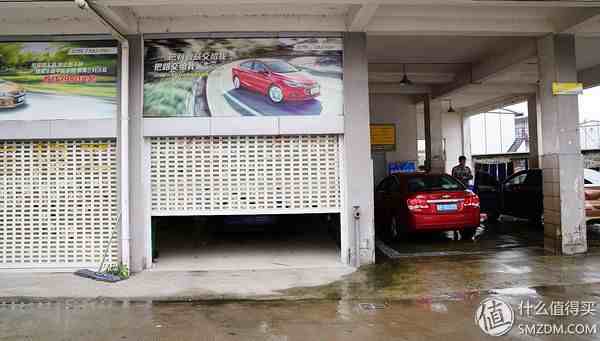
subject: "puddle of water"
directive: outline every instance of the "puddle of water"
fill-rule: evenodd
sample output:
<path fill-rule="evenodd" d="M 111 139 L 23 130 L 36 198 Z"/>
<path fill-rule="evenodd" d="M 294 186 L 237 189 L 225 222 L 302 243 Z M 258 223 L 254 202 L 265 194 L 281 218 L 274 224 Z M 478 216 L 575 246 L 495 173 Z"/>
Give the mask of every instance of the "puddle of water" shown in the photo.
<path fill-rule="evenodd" d="M 490 290 L 490 293 L 502 295 L 523 296 L 537 296 L 538 294 L 536 290 L 531 288 L 525 287 L 516 287 L 514 288 L 496 289 Z"/>

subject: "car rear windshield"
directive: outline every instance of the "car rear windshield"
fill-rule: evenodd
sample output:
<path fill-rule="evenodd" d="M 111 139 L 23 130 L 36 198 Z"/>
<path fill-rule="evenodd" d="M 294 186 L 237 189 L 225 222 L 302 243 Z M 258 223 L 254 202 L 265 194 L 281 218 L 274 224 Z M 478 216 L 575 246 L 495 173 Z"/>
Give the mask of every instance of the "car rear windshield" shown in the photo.
<path fill-rule="evenodd" d="M 293 66 L 285 62 L 281 61 L 267 61 L 269 62 L 265 62 L 265 63 L 269 69 L 273 72 L 278 73 L 288 73 L 297 72 L 298 70 Z"/>
<path fill-rule="evenodd" d="M 423 175 L 421 176 L 416 176 L 408 178 L 407 182 L 408 184 L 408 191 L 412 193 L 419 192 L 442 191 L 449 191 L 464 190 L 465 186 L 455 179 L 447 175 Z"/>

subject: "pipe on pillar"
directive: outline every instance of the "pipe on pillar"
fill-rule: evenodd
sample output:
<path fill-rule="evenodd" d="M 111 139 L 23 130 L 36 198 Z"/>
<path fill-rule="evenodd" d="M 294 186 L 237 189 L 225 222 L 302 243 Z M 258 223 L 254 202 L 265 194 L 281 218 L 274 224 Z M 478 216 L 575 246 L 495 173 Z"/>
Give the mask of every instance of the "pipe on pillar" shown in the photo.
<path fill-rule="evenodd" d="M 425 133 L 424 131 L 425 143 L 425 167 L 428 171 L 431 170 L 431 162 L 432 158 L 431 153 L 432 153 L 431 142 L 431 120 L 430 122 L 431 116 L 431 98 L 429 94 L 426 94 L 423 99 L 424 107 L 424 127 Z"/>
<path fill-rule="evenodd" d="M 540 112 L 538 109 L 538 105 L 537 94 L 533 94 L 527 97 L 528 115 L 528 131 L 529 149 L 528 168 L 540 168 L 541 163 L 540 158 L 539 141 L 541 141 L 541 130 L 539 127 L 540 120 L 539 118 Z"/>
<path fill-rule="evenodd" d="M 117 113 L 117 125 L 118 177 L 120 221 L 121 243 L 121 262 L 129 268 L 130 262 L 130 221 L 129 198 L 129 88 L 129 43 L 126 37 L 106 18 L 102 14 L 94 5 L 89 3 L 85 0 L 74 0 L 75 4 L 81 9 L 89 13 L 108 29 L 111 34 L 120 44 L 119 91 L 119 109 Z"/>

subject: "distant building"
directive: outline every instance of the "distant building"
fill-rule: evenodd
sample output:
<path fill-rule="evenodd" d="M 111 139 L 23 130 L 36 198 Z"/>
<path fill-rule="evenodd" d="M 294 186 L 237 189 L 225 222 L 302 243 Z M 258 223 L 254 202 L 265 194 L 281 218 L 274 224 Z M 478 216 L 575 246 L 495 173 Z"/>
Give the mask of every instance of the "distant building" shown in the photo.
<path fill-rule="evenodd" d="M 580 125 L 580 141 L 582 150 L 591 150 L 600 149 L 600 121 L 596 120 L 583 121 Z"/>
<path fill-rule="evenodd" d="M 529 144 L 528 121 L 528 117 L 515 117 L 514 122 L 515 120 L 515 137 L 513 142 L 506 152 L 509 153 L 524 153 L 529 151 Z"/>

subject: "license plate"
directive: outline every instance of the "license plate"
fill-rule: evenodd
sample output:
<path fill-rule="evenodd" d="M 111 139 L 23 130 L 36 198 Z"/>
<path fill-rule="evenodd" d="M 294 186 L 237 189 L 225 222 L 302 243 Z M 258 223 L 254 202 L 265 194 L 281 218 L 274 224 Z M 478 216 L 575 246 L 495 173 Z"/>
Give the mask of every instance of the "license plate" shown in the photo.
<path fill-rule="evenodd" d="M 313 95 L 318 94 L 319 92 L 319 88 L 311 88 L 310 90 L 310 94 Z"/>
<path fill-rule="evenodd" d="M 452 203 L 450 204 L 438 204 L 437 206 L 437 210 L 440 211 L 453 211 L 457 210 L 457 205 L 456 203 Z"/>

